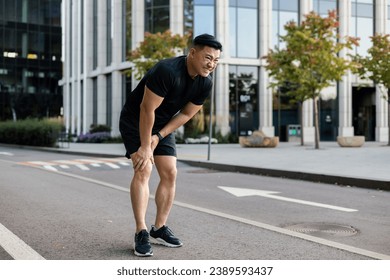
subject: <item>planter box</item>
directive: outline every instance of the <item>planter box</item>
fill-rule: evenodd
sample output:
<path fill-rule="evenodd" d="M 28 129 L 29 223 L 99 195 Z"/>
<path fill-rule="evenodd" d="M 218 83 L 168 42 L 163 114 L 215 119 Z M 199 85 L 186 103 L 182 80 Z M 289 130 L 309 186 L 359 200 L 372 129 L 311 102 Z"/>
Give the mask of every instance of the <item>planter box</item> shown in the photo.
<path fill-rule="evenodd" d="M 243 137 L 244 136 L 239 137 L 239 142 L 242 148 L 243 147 L 260 147 L 273 148 L 277 146 L 279 142 L 279 137 L 267 137 L 263 132 L 259 131 L 255 131 L 251 136 Z"/>
<path fill-rule="evenodd" d="M 337 143 L 342 147 L 361 147 L 365 142 L 365 137 L 363 136 L 338 136 L 337 139 Z"/>

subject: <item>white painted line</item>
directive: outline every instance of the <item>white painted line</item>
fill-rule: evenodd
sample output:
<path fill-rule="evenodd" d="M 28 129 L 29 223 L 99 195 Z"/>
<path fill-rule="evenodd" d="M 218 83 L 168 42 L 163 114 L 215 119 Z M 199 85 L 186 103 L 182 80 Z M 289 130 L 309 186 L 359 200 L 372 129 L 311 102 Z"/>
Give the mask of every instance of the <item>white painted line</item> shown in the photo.
<path fill-rule="evenodd" d="M 127 162 L 119 162 L 119 164 L 124 166 L 128 166 L 131 165 Z"/>
<path fill-rule="evenodd" d="M 29 246 L 22 240 L 0 223 L 0 246 L 4 248 L 4 250 L 16 260 L 44 260 L 44 258 Z"/>
<path fill-rule="evenodd" d="M 65 169 L 69 169 L 70 167 L 67 165 L 62 165 L 64 164 L 58 166 L 62 167 L 61 168 Z"/>
<path fill-rule="evenodd" d="M 56 160 L 54 161 L 53 162 L 69 165 L 73 165 L 78 164 L 78 162 L 67 160 Z"/>
<path fill-rule="evenodd" d="M 84 163 L 101 163 L 101 162 L 100 160 L 92 159 L 76 159 L 75 161 L 81 162 Z"/>
<path fill-rule="evenodd" d="M 13 154 L 8 152 L 0 152 L 0 156 L 1 155 L 13 156 Z"/>
<path fill-rule="evenodd" d="M 89 182 L 103 186 L 109 188 L 129 193 L 129 188 L 126 188 L 122 187 L 112 184 L 90 178 L 85 177 L 78 175 L 70 173 L 58 171 L 57 174 L 60 174 L 65 176 L 74 178 L 88 182 Z M 35 167 L 38 168 L 40 167 Z"/>
<path fill-rule="evenodd" d="M 117 165 L 112 163 L 105 163 L 106 165 L 114 169 L 119 169 L 121 168 Z"/>
<path fill-rule="evenodd" d="M 237 188 L 222 186 L 217 187 L 232 194 L 237 197 L 250 196 L 259 196 L 272 199 L 290 202 L 306 205 L 325 208 L 341 211 L 348 212 L 356 212 L 359 210 L 354 209 L 325 204 L 314 202 L 296 199 L 279 196 L 277 195 L 279 192 L 261 190 L 241 188 Z"/>
<path fill-rule="evenodd" d="M 46 169 L 52 171 L 58 171 L 56 168 L 50 165 L 44 165 L 46 166 L 42 166 Z"/>
<path fill-rule="evenodd" d="M 99 163 L 92 163 L 91 166 L 96 167 L 101 167 L 101 164 Z"/>
<path fill-rule="evenodd" d="M 91 169 L 88 168 L 88 167 L 82 164 L 76 164 L 76 166 L 82 170 L 86 171 Z"/>
<path fill-rule="evenodd" d="M 97 159 L 103 162 L 108 162 L 106 161 L 111 162 L 116 162 L 125 161 L 123 157 L 118 157 L 120 158 L 103 158 Z"/>
<path fill-rule="evenodd" d="M 31 162 L 27 162 L 35 165 L 41 165 L 45 166 L 52 165 L 48 162 L 40 161 L 29 161 Z"/>

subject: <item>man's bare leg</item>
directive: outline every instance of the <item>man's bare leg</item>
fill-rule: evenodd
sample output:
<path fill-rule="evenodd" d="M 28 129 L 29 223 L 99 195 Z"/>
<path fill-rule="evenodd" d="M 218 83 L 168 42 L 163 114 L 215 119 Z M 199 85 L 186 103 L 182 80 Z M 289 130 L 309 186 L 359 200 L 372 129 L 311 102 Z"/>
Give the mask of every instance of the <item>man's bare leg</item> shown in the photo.
<path fill-rule="evenodd" d="M 151 175 L 152 167 L 151 161 L 142 171 L 139 170 L 135 171 L 130 186 L 130 194 L 132 205 L 136 226 L 136 234 L 143 229 L 147 229 L 147 226 L 145 220 L 146 213 L 148 205 L 149 197 L 149 180 Z"/>
<path fill-rule="evenodd" d="M 155 156 L 154 159 L 156 167 L 160 177 L 160 181 L 156 192 L 155 199 L 157 210 L 156 218 L 155 223 L 155 227 L 158 229 L 166 224 L 170 211 L 172 207 L 175 195 L 176 183 L 177 172 L 176 161 L 176 157 L 172 156 Z"/>

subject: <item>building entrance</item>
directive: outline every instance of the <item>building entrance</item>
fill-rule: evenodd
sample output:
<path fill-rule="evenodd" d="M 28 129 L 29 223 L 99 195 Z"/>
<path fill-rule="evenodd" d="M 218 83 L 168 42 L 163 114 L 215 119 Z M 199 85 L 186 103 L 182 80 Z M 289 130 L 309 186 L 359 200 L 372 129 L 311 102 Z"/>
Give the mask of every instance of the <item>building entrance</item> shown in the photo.
<path fill-rule="evenodd" d="M 252 132 L 258 128 L 258 88 L 257 67 L 243 66 L 231 66 L 229 70 L 230 81 L 229 92 L 229 122 L 232 135 L 238 136 L 247 136 L 252 134 Z"/>
<path fill-rule="evenodd" d="M 353 120 L 354 134 L 364 136 L 366 141 L 375 141 L 376 108 L 375 105 L 375 88 L 369 87 L 361 88 L 353 87 L 352 98 Z"/>

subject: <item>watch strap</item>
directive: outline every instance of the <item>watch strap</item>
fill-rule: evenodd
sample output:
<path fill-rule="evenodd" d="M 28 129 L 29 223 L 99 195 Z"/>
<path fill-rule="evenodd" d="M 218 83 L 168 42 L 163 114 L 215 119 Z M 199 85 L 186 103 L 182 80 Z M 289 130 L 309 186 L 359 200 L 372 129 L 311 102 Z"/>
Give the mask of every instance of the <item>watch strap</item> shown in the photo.
<path fill-rule="evenodd" d="M 159 141 L 163 140 L 165 138 L 159 133 L 161 132 L 158 132 L 154 135 L 157 135 L 159 139 Z"/>

